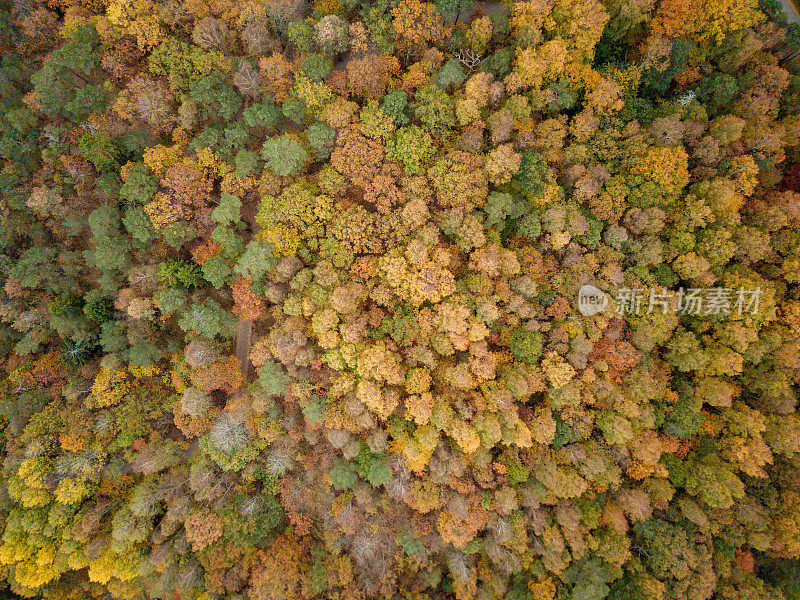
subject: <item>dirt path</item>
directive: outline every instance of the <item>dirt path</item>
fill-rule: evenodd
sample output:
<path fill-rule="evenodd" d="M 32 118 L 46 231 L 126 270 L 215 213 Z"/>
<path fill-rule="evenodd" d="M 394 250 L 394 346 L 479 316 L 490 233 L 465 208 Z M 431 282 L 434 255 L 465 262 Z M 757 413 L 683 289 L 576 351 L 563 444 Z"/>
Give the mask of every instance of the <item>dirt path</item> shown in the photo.
<path fill-rule="evenodd" d="M 235 342 L 235 353 L 240 362 L 245 382 L 249 375 L 251 364 L 249 360 L 249 356 L 252 340 L 253 321 L 239 318 L 238 327 Z"/>

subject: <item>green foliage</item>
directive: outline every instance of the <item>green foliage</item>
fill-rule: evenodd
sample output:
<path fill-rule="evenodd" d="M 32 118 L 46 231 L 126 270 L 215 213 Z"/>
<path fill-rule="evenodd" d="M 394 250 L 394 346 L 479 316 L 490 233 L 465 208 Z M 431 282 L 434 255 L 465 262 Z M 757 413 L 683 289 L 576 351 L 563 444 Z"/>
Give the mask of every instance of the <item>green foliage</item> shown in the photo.
<path fill-rule="evenodd" d="M 497 227 L 498 231 L 503 232 L 511 222 L 523 216 L 529 211 L 530 207 L 528 202 L 515 197 L 510 194 L 495 192 L 491 192 L 487 198 L 484 210 L 487 216 L 485 223 L 486 227 Z"/>
<path fill-rule="evenodd" d="M 312 51 L 314 36 L 314 24 L 312 19 L 307 18 L 305 19 L 291 22 L 288 24 L 287 37 L 297 48 L 300 53 L 307 54 Z"/>
<path fill-rule="evenodd" d="M 276 175 L 283 176 L 293 175 L 299 173 L 304 167 L 309 160 L 309 155 L 305 148 L 294 138 L 288 134 L 283 135 L 271 138 L 265 141 L 261 151 L 262 158 L 267 161 L 267 165 Z"/>
<path fill-rule="evenodd" d="M 142 207 L 137 206 L 126 210 L 125 215 L 122 219 L 122 222 L 134 241 L 142 245 L 146 245 L 157 238 L 157 234 L 154 229 L 151 221 L 149 217 Z"/>
<path fill-rule="evenodd" d="M 141 205 L 146 204 L 152 200 L 157 189 L 158 179 L 149 173 L 149 169 L 143 163 L 136 163 L 128 172 L 127 176 L 119 191 L 120 196 L 124 199 L 136 204 Z"/>
<path fill-rule="evenodd" d="M 371 451 L 365 444 L 356 458 L 358 466 L 358 472 L 359 476 L 369 482 L 374 488 L 389 483 L 392 476 L 392 472 L 387 460 L 387 456 L 383 453 L 375 453 Z"/>
<path fill-rule="evenodd" d="M 314 155 L 315 160 L 319 161 L 323 161 L 328 159 L 331 153 L 336 130 L 324 123 L 315 123 L 306 130 L 306 135 Z"/>
<path fill-rule="evenodd" d="M 103 323 L 113 318 L 114 312 L 114 306 L 113 299 L 101 297 L 91 301 L 87 301 L 83 307 L 83 312 L 86 317 L 91 320 L 99 323 Z"/>
<path fill-rule="evenodd" d="M 548 170 L 548 164 L 546 159 L 542 154 L 535 150 L 523 151 L 519 170 L 512 176 L 512 187 L 519 193 L 529 198 L 535 198 L 541 196 L 544 189 L 545 177 Z"/>
<path fill-rule="evenodd" d="M 89 363 L 96 355 L 99 349 L 97 343 L 92 340 L 77 340 L 70 338 L 63 340 L 63 347 L 62 351 L 64 359 L 73 365 L 80 366 Z"/>
<path fill-rule="evenodd" d="M 494 53 L 490 55 L 481 62 L 480 69 L 483 71 L 494 74 L 497 78 L 503 78 L 511 72 L 512 54 L 507 48 L 500 48 Z"/>
<path fill-rule="evenodd" d="M 436 75 L 436 82 L 438 86 L 444 89 L 452 89 L 461 85 L 466 81 L 467 75 L 458 59 L 450 59 L 439 70 Z"/>
<path fill-rule="evenodd" d="M 78 148 L 79 153 L 93 164 L 98 171 L 115 170 L 119 169 L 119 160 L 121 156 L 121 151 L 117 142 L 106 133 L 100 131 L 95 134 L 87 133 L 80 138 Z"/>
<path fill-rule="evenodd" d="M 242 116 L 245 123 L 248 127 L 264 127 L 270 129 L 274 129 L 281 117 L 281 112 L 271 99 L 265 99 L 262 103 L 254 104 L 248 107 L 243 111 Z"/>
<path fill-rule="evenodd" d="M 193 240 L 197 237 L 197 230 L 191 225 L 184 221 L 179 221 L 170 225 L 162 231 L 164 241 L 177 251 L 185 244 Z"/>
<path fill-rule="evenodd" d="M 225 257 L 218 254 L 204 261 L 201 268 L 203 278 L 215 288 L 220 289 L 230 281 L 232 273 L 232 269 L 229 260 Z"/>
<path fill-rule="evenodd" d="M 230 86 L 220 74 L 214 73 L 190 83 L 189 88 L 190 97 L 202 108 L 203 119 L 214 121 L 221 120 L 225 122 L 231 121 L 242 105 L 241 98 L 234 88 Z"/>
<path fill-rule="evenodd" d="M 252 240 L 248 244 L 244 252 L 239 258 L 233 270 L 242 276 L 249 277 L 255 281 L 258 281 L 278 263 L 273 253 L 271 245 L 265 242 L 258 240 Z"/>
<path fill-rule="evenodd" d="M 234 159 L 235 171 L 235 175 L 238 177 L 246 177 L 255 171 L 259 169 L 259 156 L 256 152 L 246 149 L 242 149 L 237 152 Z"/>
<path fill-rule="evenodd" d="M 512 335 L 509 344 L 509 348 L 516 359 L 528 364 L 535 364 L 541 356 L 543 345 L 542 334 L 525 328 L 519 328 Z"/>
<path fill-rule="evenodd" d="M 430 84 L 418 90 L 415 96 L 415 101 L 411 105 L 415 115 L 424 125 L 427 129 L 441 132 L 455 126 L 455 117 L 453 100 L 446 91 L 436 85 Z"/>
<path fill-rule="evenodd" d="M 232 338 L 236 332 L 236 319 L 234 315 L 224 309 L 214 300 L 208 299 L 197 302 L 192 302 L 177 322 L 183 331 L 192 330 L 207 338 L 211 339 L 218 335 L 224 338 Z"/>
<path fill-rule="evenodd" d="M 220 197 L 220 201 L 216 208 L 212 212 L 211 217 L 218 223 L 225 224 L 231 223 L 235 224 L 241 222 L 241 210 L 242 202 L 240 198 L 223 192 Z"/>
<path fill-rule="evenodd" d="M 423 172 L 425 164 L 436 152 L 436 148 L 429 133 L 417 125 L 410 125 L 397 131 L 396 135 L 387 145 L 387 156 L 392 159 L 401 161 L 404 165 L 406 173 L 415 174 Z"/>
<path fill-rule="evenodd" d="M 158 277 L 167 287 L 176 287 L 189 288 L 202 286 L 205 283 L 200 266 L 191 261 L 180 259 L 168 259 L 158 265 L 157 270 Z"/>
<path fill-rule="evenodd" d="M 45 114 L 51 118 L 64 118 L 76 123 L 92 110 L 98 99 L 99 90 L 93 90 L 83 93 L 82 98 L 90 101 L 90 105 L 83 105 L 75 101 L 77 92 L 76 81 L 89 84 L 87 78 L 100 65 L 99 38 L 92 24 L 86 22 L 74 30 L 70 40 L 54 50 L 48 57 L 40 69 L 31 75 L 31 80 Z"/>
<path fill-rule="evenodd" d="M 394 117 L 395 121 L 400 125 L 406 125 L 410 121 L 404 112 L 408 105 L 408 100 L 407 93 L 401 89 L 392 89 L 384 97 L 381 103 L 381 109 L 386 113 Z"/>
<path fill-rule="evenodd" d="M 702 79 L 696 86 L 695 91 L 699 99 L 709 108 L 711 113 L 715 113 L 733 101 L 739 93 L 740 89 L 736 78 L 728 74 L 718 72 Z"/>
<path fill-rule="evenodd" d="M 268 361 L 259 368 L 259 378 L 258 380 L 260 388 L 267 394 L 271 396 L 276 396 L 285 393 L 289 381 L 281 366 L 277 363 L 273 361 Z"/>
<path fill-rule="evenodd" d="M 330 472 L 331 482 L 335 490 L 345 490 L 352 489 L 356 484 L 358 477 L 356 467 L 352 462 L 341 460 L 337 460 Z"/>
<path fill-rule="evenodd" d="M 243 248 L 241 237 L 233 228 L 222 225 L 218 225 L 212 232 L 212 240 L 221 246 L 226 257 L 235 258 L 242 252 Z"/>
<path fill-rule="evenodd" d="M 224 536 L 242 548 L 251 548 L 260 546 L 280 523 L 283 513 L 280 503 L 275 496 L 264 494 L 256 496 L 242 496 L 223 509 L 224 523 Z"/>
<path fill-rule="evenodd" d="M 331 71 L 333 64 L 330 58 L 321 54 L 313 53 L 303 59 L 301 64 L 304 73 L 312 80 L 322 80 L 326 78 Z"/>
<path fill-rule="evenodd" d="M 82 297 L 78 296 L 73 296 L 63 295 L 52 302 L 51 302 L 48 308 L 50 314 L 60 317 L 69 317 L 74 318 L 79 316 L 83 313 L 84 301 Z"/>
<path fill-rule="evenodd" d="M 282 104 L 281 109 L 282 113 L 285 118 L 298 124 L 302 124 L 306 119 L 306 105 L 298 98 L 291 97 L 286 99 Z"/>

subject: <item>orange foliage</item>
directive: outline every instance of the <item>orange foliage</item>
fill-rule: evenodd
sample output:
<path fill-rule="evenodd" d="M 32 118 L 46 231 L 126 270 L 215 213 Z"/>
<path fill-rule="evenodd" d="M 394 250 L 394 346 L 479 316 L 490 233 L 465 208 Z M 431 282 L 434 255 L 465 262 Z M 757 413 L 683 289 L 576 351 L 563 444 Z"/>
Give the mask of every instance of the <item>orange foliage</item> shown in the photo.
<path fill-rule="evenodd" d="M 236 356 L 229 356 L 202 368 L 192 369 L 191 376 L 192 385 L 202 390 L 209 392 L 219 389 L 231 394 L 238 390 L 241 386 L 243 382 L 243 376 L 240 362 Z"/>
<path fill-rule="evenodd" d="M 254 320 L 263 314 L 266 308 L 266 304 L 265 300 L 254 293 L 251 288 L 252 279 L 248 278 L 239 278 L 231 284 L 231 287 L 235 304 L 232 310 L 234 314 L 245 320 Z"/>

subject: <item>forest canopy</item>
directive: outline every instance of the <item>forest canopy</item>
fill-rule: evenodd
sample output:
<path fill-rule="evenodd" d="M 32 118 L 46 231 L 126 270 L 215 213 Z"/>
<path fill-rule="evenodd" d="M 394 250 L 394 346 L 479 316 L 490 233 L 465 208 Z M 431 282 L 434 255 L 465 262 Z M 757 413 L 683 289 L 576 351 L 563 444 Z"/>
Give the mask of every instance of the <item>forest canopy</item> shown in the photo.
<path fill-rule="evenodd" d="M 57 600 L 789 600 L 800 598 L 800 50 L 800 31 L 775 0 L 243 0 L 4 0 L 0 10 L 0 597 Z"/>

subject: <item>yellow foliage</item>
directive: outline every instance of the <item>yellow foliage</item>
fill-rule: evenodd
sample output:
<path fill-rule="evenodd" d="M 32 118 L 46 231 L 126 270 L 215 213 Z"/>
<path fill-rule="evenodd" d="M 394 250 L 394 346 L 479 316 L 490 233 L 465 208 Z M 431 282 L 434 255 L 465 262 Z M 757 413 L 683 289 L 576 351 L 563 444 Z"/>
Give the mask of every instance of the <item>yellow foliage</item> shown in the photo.
<path fill-rule="evenodd" d="M 758 8 L 758 0 L 707 0 L 704 4 L 704 19 L 707 23 L 700 39 L 711 41 L 718 44 L 729 34 L 735 31 L 745 29 L 762 23 L 767 17 Z"/>
<path fill-rule="evenodd" d="M 456 419 L 450 427 L 449 434 L 456 442 L 461 450 L 466 454 L 470 454 L 480 447 L 481 440 L 475 428 L 468 423 L 460 419 Z"/>
<path fill-rule="evenodd" d="M 688 155 L 682 146 L 674 147 L 650 147 L 645 155 L 633 168 L 634 173 L 647 177 L 660 187 L 664 188 L 669 193 L 677 193 L 688 184 L 689 179 L 688 166 Z"/>
<path fill-rule="evenodd" d="M 170 147 L 159 144 L 148 148 L 144 150 L 143 159 L 144 164 L 158 176 L 162 176 L 167 170 L 178 162 L 183 153 L 185 144 L 179 142 Z"/>
<path fill-rule="evenodd" d="M 746 196 L 750 196 L 753 192 L 758 184 L 758 178 L 759 168 L 750 154 L 745 154 L 731 158 L 730 172 L 733 176 L 737 187 L 737 191 Z"/>
<path fill-rule="evenodd" d="M 103 368 L 95 379 L 92 388 L 92 394 L 98 407 L 103 407 L 118 404 L 129 390 L 126 380 L 126 374 L 125 370 L 117 369 L 107 369 Z"/>
<path fill-rule="evenodd" d="M 546 355 L 542 362 L 542 367 L 547 378 L 553 388 L 559 388 L 563 387 L 576 376 L 576 370 L 560 356 L 556 352 L 550 351 Z"/>
<path fill-rule="evenodd" d="M 403 433 L 401 437 L 393 441 L 391 445 L 392 450 L 402 455 L 410 469 L 415 472 L 421 474 L 429 462 L 433 449 L 424 447 L 419 441 L 412 438 L 406 433 Z"/>
<path fill-rule="evenodd" d="M 293 256 L 297 251 L 301 243 L 301 238 L 294 227 L 278 224 L 264 228 L 259 234 L 259 238 L 272 244 L 274 253 L 278 256 Z"/>
<path fill-rule="evenodd" d="M 543 84 L 555 81 L 563 73 L 569 54 L 566 43 L 560 37 L 544 43 L 535 49 L 529 47 L 518 51 L 513 73 L 506 78 L 510 93 L 532 88 L 540 88 Z"/>

